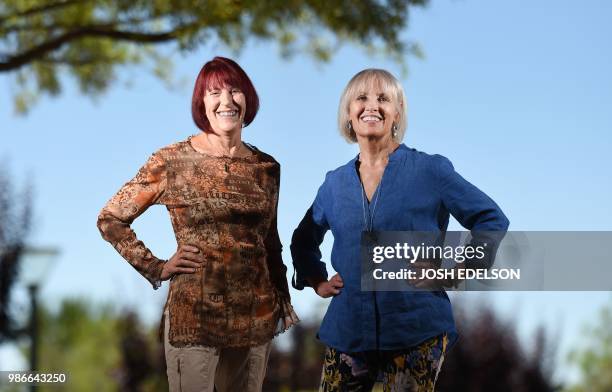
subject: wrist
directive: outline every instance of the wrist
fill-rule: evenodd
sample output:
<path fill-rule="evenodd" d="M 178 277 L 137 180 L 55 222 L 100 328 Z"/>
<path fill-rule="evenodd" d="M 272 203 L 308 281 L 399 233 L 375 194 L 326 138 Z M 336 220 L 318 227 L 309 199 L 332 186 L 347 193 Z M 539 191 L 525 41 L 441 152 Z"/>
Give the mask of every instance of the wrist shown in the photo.
<path fill-rule="evenodd" d="M 306 280 L 311 287 L 312 287 L 314 291 L 318 293 L 318 290 L 321 285 L 322 284 L 328 281 L 327 280 L 327 279 L 323 277 L 310 277 L 312 278 L 307 278 Z"/>
<path fill-rule="evenodd" d="M 168 261 L 164 261 L 164 263 L 162 267 L 162 270 L 160 275 L 160 279 L 163 281 L 165 281 L 171 279 L 173 274 L 168 271 L 169 266 Z"/>

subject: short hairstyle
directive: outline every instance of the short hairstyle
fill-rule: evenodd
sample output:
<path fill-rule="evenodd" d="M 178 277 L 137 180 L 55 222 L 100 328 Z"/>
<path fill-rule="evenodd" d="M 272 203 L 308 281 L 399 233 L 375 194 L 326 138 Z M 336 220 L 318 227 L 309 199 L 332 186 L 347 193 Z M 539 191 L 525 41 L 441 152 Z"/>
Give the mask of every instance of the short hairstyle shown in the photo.
<path fill-rule="evenodd" d="M 345 88 L 340 99 L 338 111 L 338 125 L 340 133 L 349 143 L 353 143 L 357 142 L 356 135 L 352 127 L 350 129 L 347 125 L 349 121 L 349 108 L 350 104 L 357 96 L 373 86 L 380 86 L 386 94 L 393 98 L 397 105 L 399 117 L 396 134 L 394 140 L 399 143 L 403 140 L 407 125 L 407 103 L 403 88 L 398 80 L 388 71 L 381 69 L 374 69 L 372 68 L 363 70 L 353 76 Z"/>
<path fill-rule="evenodd" d="M 246 100 L 246 112 L 244 116 L 244 127 L 248 126 L 254 120 L 259 108 L 259 98 L 254 86 L 245 71 L 234 61 L 230 59 L 218 56 L 204 64 L 198 75 L 196 80 L 192 98 L 192 117 L 197 127 L 203 131 L 211 131 L 210 123 L 206 115 L 206 111 L 203 98 L 208 90 L 226 87 L 237 87 L 244 93 Z"/>

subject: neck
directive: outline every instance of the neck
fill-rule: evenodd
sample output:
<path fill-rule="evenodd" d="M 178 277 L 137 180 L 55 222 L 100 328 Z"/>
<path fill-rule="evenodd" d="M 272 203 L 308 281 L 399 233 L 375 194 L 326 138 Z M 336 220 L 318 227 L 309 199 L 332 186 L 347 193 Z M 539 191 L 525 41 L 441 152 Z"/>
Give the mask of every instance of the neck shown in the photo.
<path fill-rule="evenodd" d="M 363 164 L 370 166 L 387 165 L 389 155 L 400 145 L 390 137 L 386 137 L 375 139 L 357 137 L 360 150 L 359 161 Z"/>
<path fill-rule="evenodd" d="M 229 134 L 218 134 L 211 132 L 203 132 L 191 139 L 196 142 L 197 146 L 216 155 L 225 156 L 229 156 L 231 157 L 237 155 L 242 146 L 241 135 L 241 131 L 233 132 Z"/>

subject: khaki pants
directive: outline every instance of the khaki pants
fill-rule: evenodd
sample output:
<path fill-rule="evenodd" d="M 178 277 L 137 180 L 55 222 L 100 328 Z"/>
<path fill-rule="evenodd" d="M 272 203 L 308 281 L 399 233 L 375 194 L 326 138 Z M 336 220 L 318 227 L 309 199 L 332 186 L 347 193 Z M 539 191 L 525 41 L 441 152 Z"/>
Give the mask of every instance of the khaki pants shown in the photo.
<path fill-rule="evenodd" d="M 179 348 L 171 345 L 168 340 L 169 318 L 167 312 L 165 316 L 164 342 L 168 381 L 170 392 L 212 392 L 215 387 L 217 392 L 231 392 L 235 391 L 256 392 L 261 391 L 271 346 L 271 342 L 251 348 L 218 348 L 203 346 L 199 346 Z"/>

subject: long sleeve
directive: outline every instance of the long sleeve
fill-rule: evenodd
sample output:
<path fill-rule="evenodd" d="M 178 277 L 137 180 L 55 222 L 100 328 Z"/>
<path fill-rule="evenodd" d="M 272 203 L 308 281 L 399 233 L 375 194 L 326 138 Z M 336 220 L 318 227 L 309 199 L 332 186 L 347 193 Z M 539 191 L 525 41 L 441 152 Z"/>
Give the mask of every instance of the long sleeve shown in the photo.
<path fill-rule="evenodd" d="M 443 204 L 458 222 L 470 231 L 472 238 L 469 245 L 476 246 L 487 244 L 484 258 L 479 260 L 470 260 L 466 263 L 466 267 L 475 269 L 490 268 L 493 263 L 497 248 L 504 236 L 509 226 L 509 221 L 497 204 L 484 193 L 457 173 L 448 159 L 440 155 L 436 155 L 438 162 L 438 185 Z"/>
<path fill-rule="evenodd" d="M 166 184 L 166 170 L 164 160 L 157 154 L 153 154 L 133 179 L 126 183 L 109 201 L 103 208 L 98 216 L 97 225 L 103 238 L 107 241 L 140 273 L 157 289 L 161 286 L 161 274 L 164 262 L 154 256 L 150 250 L 139 240 L 130 226 L 133 221 L 152 205 L 158 203 L 164 191 Z"/>
<path fill-rule="evenodd" d="M 295 272 L 292 280 L 292 284 L 295 289 L 301 290 L 306 286 L 310 286 L 307 279 L 321 277 L 327 279 L 328 274 L 326 268 L 325 263 L 321 261 L 321 254 L 320 247 L 326 233 L 329 229 L 329 225 L 325 216 L 323 205 L 323 200 L 325 192 L 325 182 L 319 189 L 315 200 L 294 232 L 292 238 L 291 251 Z"/>
<path fill-rule="evenodd" d="M 268 233 L 264 241 L 267 254 L 267 263 L 272 283 L 277 289 L 281 295 L 290 298 L 290 297 L 286 274 L 287 268 L 283 262 L 282 255 L 282 244 L 278 233 L 277 220 L 278 199 L 280 180 L 280 167 L 279 165 L 274 174 L 274 182 L 275 186 L 274 193 L 276 194 L 274 207 L 272 212 L 273 216 Z"/>
<path fill-rule="evenodd" d="M 277 165 L 273 173 L 274 179 L 273 183 L 274 187 L 275 199 L 272 213 L 273 215 L 268 232 L 264 242 L 267 254 L 267 264 L 272 284 L 277 290 L 279 297 L 280 315 L 275 330 L 275 335 L 282 333 L 300 321 L 291 304 L 289 289 L 286 274 L 287 268 L 283 262 L 282 257 L 282 244 L 278 232 L 277 221 L 278 199 L 280 183 L 280 165 Z"/>

